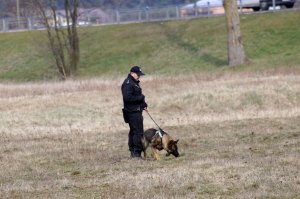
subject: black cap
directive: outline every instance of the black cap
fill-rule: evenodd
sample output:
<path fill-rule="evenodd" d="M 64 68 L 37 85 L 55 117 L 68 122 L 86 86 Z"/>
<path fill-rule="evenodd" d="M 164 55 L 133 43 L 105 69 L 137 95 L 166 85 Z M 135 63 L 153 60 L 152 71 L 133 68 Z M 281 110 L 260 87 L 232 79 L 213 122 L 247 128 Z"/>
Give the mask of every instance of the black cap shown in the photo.
<path fill-rule="evenodd" d="M 138 66 L 133 66 L 130 71 L 131 72 L 133 72 L 140 76 L 141 76 L 145 75 L 142 71 L 140 67 Z"/>

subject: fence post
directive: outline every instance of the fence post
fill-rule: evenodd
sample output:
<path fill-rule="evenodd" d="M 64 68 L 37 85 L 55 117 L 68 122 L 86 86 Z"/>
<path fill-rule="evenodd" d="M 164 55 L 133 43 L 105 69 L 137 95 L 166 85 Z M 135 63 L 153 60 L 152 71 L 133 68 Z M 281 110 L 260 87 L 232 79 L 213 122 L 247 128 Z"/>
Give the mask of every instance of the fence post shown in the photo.
<path fill-rule="evenodd" d="M 3 32 L 6 32 L 6 19 L 4 19 L 2 20 L 3 26 Z"/>
<path fill-rule="evenodd" d="M 240 13 L 243 14 L 243 0 L 239 0 L 240 4 L 239 7 L 240 5 Z"/>
<path fill-rule="evenodd" d="M 28 30 L 32 30 L 32 21 L 30 17 L 29 17 L 27 21 L 28 21 Z"/>
<path fill-rule="evenodd" d="M 118 10 L 115 11 L 116 17 L 116 21 L 119 25 L 120 21 L 120 14 Z"/>
<path fill-rule="evenodd" d="M 89 11 L 87 18 L 88 24 L 91 24 L 91 20 L 90 13 Z"/>
<path fill-rule="evenodd" d="M 180 7 L 176 6 L 176 18 L 180 18 L 181 16 L 179 13 L 179 8 Z"/>
<path fill-rule="evenodd" d="M 208 12 L 207 15 L 210 16 L 210 3 L 211 2 L 207 1 L 207 8 Z"/>
<path fill-rule="evenodd" d="M 146 21 L 149 21 L 149 7 L 147 7 L 149 6 L 145 7 Z"/>
<path fill-rule="evenodd" d="M 142 12 L 139 8 L 138 15 L 138 20 L 139 22 L 142 21 Z"/>
<path fill-rule="evenodd" d="M 169 19 L 170 18 L 169 13 L 169 9 L 167 9 L 166 12 L 166 19 Z"/>

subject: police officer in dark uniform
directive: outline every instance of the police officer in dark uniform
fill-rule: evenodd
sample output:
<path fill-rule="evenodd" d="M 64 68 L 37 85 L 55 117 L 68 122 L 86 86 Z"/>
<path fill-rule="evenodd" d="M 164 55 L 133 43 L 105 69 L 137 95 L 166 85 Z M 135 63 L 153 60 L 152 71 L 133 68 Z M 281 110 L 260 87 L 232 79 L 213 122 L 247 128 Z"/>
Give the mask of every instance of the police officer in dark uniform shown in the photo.
<path fill-rule="evenodd" d="M 121 88 L 122 91 L 124 107 L 123 110 L 124 121 L 129 124 L 130 129 L 128 139 L 128 143 L 129 149 L 131 153 L 131 157 L 136 158 L 141 158 L 141 154 L 143 147 L 142 143 L 143 131 L 144 133 L 143 124 L 143 119 L 142 112 L 143 110 L 147 111 L 147 105 L 145 101 L 145 97 L 142 93 L 142 89 L 139 85 L 139 77 L 145 75 L 139 66 L 133 66 L 130 71 L 127 78 L 124 81 Z"/>

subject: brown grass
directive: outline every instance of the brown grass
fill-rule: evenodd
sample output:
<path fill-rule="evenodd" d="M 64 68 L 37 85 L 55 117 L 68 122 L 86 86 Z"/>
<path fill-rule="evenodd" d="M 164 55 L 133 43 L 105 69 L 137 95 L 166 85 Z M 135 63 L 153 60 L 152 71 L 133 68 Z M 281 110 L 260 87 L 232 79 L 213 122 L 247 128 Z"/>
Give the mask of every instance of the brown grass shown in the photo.
<path fill-rule="evenodd" d="M 63 83 L 52 83 L 17 85 L 13 84 L 0 85 L 0 198 L 214 198 L 300 198 L 300 188 L 300 76 L 291 74 L 281 75 L 228 74 L 220 76 L 179 76 L 165 77 L 149 76 L 142 79 L 142 86 L 153 117 L 162 127 L 174 137 L 180 139 L 179 146 L 181 157 L 177 159 L 163 156 L 162 161 L 136 161 L 128 159 L 127 138 L 128 127 L 123 123 L 121 113 L 122 104 L 120 88 L 123 78 L 112 80 L 102 80 L 70 81 Z M 155 127 L 152 121 L 144 114 L 145 128 Z"/>

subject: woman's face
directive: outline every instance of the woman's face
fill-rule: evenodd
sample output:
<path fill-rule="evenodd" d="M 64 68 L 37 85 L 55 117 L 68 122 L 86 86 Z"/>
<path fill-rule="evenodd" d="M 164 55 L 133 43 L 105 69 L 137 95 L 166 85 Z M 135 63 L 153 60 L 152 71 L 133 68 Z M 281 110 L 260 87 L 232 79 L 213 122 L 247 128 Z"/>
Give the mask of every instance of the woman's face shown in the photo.
<path fill-rule="evenodd" d="M 137 73 L 131 72 L 131 76 L 137 81 L 141 78 L 140 77 Z"/>

